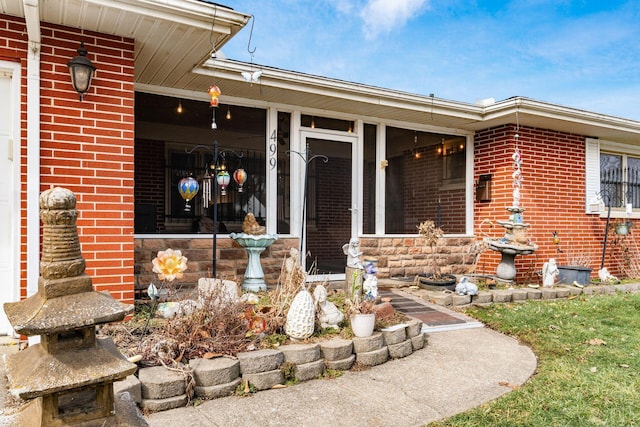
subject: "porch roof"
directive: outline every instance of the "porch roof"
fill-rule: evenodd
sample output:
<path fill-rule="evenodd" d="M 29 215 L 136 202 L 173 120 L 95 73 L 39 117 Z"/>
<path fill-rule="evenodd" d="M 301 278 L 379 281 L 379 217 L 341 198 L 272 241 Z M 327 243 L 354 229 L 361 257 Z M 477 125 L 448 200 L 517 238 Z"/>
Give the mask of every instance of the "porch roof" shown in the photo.
<path fill-rule="evenodd" d="M 535 100 L 520 96 L 482 105 L 472 104 L 394 90 L 226 59 L 211 59 L 212 50 L 218 51 L 224 44 L 247 24 L 251 16 L 208 1 L 194 0 L 63 0 L 40 2 L 36 0 L 0 0 L 0 13 L 25 17 L 25 10 L 35 9 L 41 21 L 135 39 L 135 81 L 137 90 L 194 98 L 206 99 L 206 88 L 215 83 L 223 90 L 222 100 L 249 99 L 264 105 L 282 105 L 299 106 L 332 116 L 339 115 L 362 117 L 375 121 L 405 122 L 473 132 L 509 123 L 579 134 L 591 137 L 640 145 L 640 122 Z M 259 83 L 248 83 L 240 73 L 262 70 Z M 31 14 L 26 13 L 28 22 Z"/>

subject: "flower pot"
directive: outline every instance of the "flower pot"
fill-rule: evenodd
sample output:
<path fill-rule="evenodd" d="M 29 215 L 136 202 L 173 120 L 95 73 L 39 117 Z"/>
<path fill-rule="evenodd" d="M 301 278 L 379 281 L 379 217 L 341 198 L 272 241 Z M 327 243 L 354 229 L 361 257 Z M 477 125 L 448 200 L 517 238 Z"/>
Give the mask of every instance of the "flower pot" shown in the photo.
<path fill-rule="evenodd" d="M 455 290 L 456 282 L 456 276 L 449 274 L 442 274 L 439 278 L 435 278 L 431 275 L 420 274 L 418 277 L 419 286 L 424 289 L 437 291 L 446 289 L 449 290 Z"/>
<path fill-rule="evenodd" d="M 592 269 L 590 268 L 579 266 L 566 266 L 558 265 L 558 284 L 572 284 L 575 282 L 581 285 L 588 285 L 590 282 L 590 277 Z"/>
<path fill-rule="evenodd" d="M 356 337 L 367 337 L 372 336 L 375 325 L 375 316 L 374 312 L 369 314 L 355 314 L 351 319 L 351 327 L 353 332 Z"/>

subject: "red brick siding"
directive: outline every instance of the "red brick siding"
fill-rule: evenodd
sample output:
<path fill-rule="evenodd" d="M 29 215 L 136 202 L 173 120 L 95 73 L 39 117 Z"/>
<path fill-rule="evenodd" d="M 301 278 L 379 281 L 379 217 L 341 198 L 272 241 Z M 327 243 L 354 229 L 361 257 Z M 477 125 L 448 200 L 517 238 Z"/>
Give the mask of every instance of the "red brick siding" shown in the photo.
<path fill-rule="evenodd" d="M 79 215 L 77 223 L 83 255 L 87 264 L 86 272 L 93 278 L 94 287 L 99 291 L 109 290 L 114 297 L 125 302 L 133 302 L 133 160 L 134 112 L 133 108 L 134 62 L 134 40 L 42 23 L 41 73 L 40 158 L 41 191 L 56 186 L 62 186 L 76 192 Z M 26 296 L 26 175 L 37 171 L 26 171 L 26 106 L 27 38 L 25 25 L 22 19 L 0 15 L 0 57 L 14 59 L 22 63 L 21 128 L 21 221 L 20 276 L 22 297 Z M 72 88 L 66 63 L 75 55 L 81 41 L 85 43 L 89 58 L 97 68 L 90 91 L 83 102 L 79 102 L 77 93 Z"/>
<path fill-rule="evenodd" d="M 585 136 L 534 128 L 520 127 L 517 132 L 519 149 L 521 153 L 523 178 L 520 205 L 525 208 L 524 221 L 530 224 L 528 235 L 539 247 L 533 255 L 516 257 L 517 281 L 536 281 L 537 277 L 533 273 L 542 268 L 542 264 L 550 258 L 555 258 L 560 263 L 565 263 L 568 254 L 587 250 L 591 255 L 591 264 L 594 276 L 600 267 L 605 220 L 596 215 L 585 214 Z M 509 214 L 505 208 L 512 205 L 512 184 L 513 162 L 511 158 L 514 151 L 516 128 L 513 124 L 478 132 L 475 137 L 475 163 L 474 178 L 477 183 L 480 174 L 492 174 L 492 200 L 488 203 L 475 203 L 475 234 L 481 237 L 485 232 L 497 238 L 504 235 L 504 229 L 496 224 L 496 220 L 507 220 Z M 497 252 L 487 251 L 480 259 L 477 271 L 493 274 L 500 258 Z M 559 246 L 563 253 L 558 253 L 552 239 L 553 231 L 558 231 L 561 242 Z M 493 229 L 481 223 L 487 218 L 494 223 Z M 605 264 L 610 270 L 617 271 L 608 260 Z"/>

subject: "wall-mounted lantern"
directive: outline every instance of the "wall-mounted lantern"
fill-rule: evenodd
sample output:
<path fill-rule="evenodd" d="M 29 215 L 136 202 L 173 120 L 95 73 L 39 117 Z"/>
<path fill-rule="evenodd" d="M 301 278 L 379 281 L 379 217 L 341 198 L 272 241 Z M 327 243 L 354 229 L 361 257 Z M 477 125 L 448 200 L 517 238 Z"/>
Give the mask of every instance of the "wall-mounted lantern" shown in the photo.
<path fill-rule="evenodd" d="M 67 63 L 74 89 L 78 92 L 80 101 L 82 101 L 84 96 L 88 91 L 90 87 L 93 75 L 94 75 L 96 68 L 88 58 L 86 58 L 87 51 L 82 41 L 80 46 L 77 50 L 78 56 L 75 56 L 72 60 Z"/>

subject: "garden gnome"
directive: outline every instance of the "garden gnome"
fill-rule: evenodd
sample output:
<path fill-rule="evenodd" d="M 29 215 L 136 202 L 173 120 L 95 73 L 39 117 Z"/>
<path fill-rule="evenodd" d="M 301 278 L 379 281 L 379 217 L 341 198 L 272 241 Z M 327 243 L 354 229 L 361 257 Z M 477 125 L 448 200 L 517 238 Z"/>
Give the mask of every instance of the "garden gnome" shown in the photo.
<path fill-rule="evenodd" d="M 548 260 L 550 261 L 544 263 L 542 271 L 543 279 L 543 287 L 549 287 L 554 286 L 556 278 L 559 273 L 554 257 Z"/>
<path fill-rule="evenodd" d="M 352 238 L 348 244 L 343 245 L 343 250 L 347 257 L 347 266 L 349 267 L 361 269 L 363 268 L 362 264 L 360 261 L 360 256 L 363 253 L 359 251 L 359 242 L 357 238 Z"/>
<path fill-rule="evenodd" d="M 322 328 L 328 328 L 339 329 L 338 324 L 344 320 L 344 316 L 332 302 L 327 300 L 327 293 L 326 288 L 322 285 L 317 285 L 314 291 L 314 299 L 318 309 L 318 317 Z"/>

